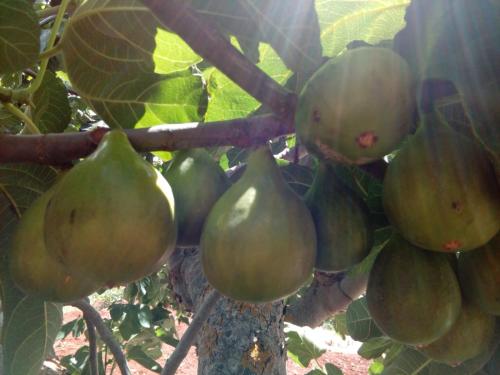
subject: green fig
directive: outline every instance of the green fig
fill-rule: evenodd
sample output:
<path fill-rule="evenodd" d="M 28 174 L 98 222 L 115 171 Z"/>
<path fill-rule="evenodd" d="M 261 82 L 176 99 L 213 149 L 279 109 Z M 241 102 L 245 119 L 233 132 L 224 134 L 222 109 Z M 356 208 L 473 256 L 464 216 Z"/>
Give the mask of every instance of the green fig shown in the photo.
<path fill-rule="evenodd" d="M 201 259 L 204 272 L 210 284 L 223 294 L 236 300 L 258 303 L 271 301 L 290 295 L 306 282 L 312 275 L 315 257 L 316 241 L 314 225 L 310 212 L 300 198 L 286 183 L 268 147 L 261 147 L 250 154 L 246 170 L 240 179 L 226 191 L 213 207 L 205 223 L 201 240 Z"/>
<path fill-rule="evenodd" d="M 414 108 L 414 100 L 412 96 L 412 79 L 409 66 L 404 59 L 390 49 L 376 47 L 362 47 L 347 51 L 324 64 L 309 80 L 300 95 L 295 117 L 295 121 L 298 137 L 308 150 L 320 157 L 346 163 L 362 164 L 381 158 L 392 151 L 409 132 Z"/>
<path fill-rule="evenodd" d="M 54 186 L 39 197 L 24 213 L 14 232 L 9 257 L 9 267 L 11 276 L 16 285 L 27 294 L 35 295 L 49 301 L 60 302 L 69 302 L 85 297 L 99 289 L 101 285 L 89 277 L 76 277 L 69 273 L 67 269 L 47 252 L 44 239 L 44 223 L 46 207 L 48 202 L 52 196 L 54 190 Z"/>
<path fill-rule="evenodd" d="M 367 256 L 372 246 L 373 241 L 372 230 L 369 218 L 369 209 L 357 193 L 341 182 L 335 173 L 332 167 L 321 162 L 311 187 L 305 197 L 306 204 L 310 210 L 315 224 L 317 240 L 317 251 L 315 268 L 324 271 L 342 271 L 359 262 Z"/>
<path fill-rule="evenodd" d="M 450 329 L 445 334 L 435 341 L 418 349 L 430 358 L 440 362 L 451 364 L 458 364 L 479 355 L 484 352 L 488 351 L 495 335 L 495 317 L 484 312 L 464 299 L 459 317 Z"/>
<path fill-rule="evenodd" d="M 446 254 L 435 253 L 424 251 L 412 245 L 400 237 L 395 235 L 377 256 L 369 275 L 366 296 L 368 309 L 377 326 L 390 338 L 403 343 L 416 345 L 432 343 L 448 331 L 456 321 L 460 312 L 461 302 L 461 293 L 457 279 Z"/>
<path fill-rule="evenodd" d="M 497 184 L 494 171 L 486 153 L 476 144 L 446 126 L 435 114 L 425 116 L 423 125 L 402 148 L 389 165 L 384 181 L 383 202 L 386 213 L 389 219 L 405 238 L 417 246 L 430 250 L 446 252 L 467 251 L 481 246 L 488 242 L 500 229 L 500 190 Z"/>
<path fill-rule="evenodd" d="M 48 251 L 76 275 L 85 275 L 110 285 L 132 281 L 152 273 L 163 263 L 174 248 L 176 239 L 176 225 L 174 217 L 174 198 L 169 184 L 158 171 L 137 154 L 122 131 L 112 130 L 104 136 L 95 152 L 70 170 L 57 185 L 53 195 L 47 206 L 44 231 Z"/>
<path fill-rule="evenodd" d="M 490 314 L 500 316 L 500 231 L 492 240 L 482 247 L 469 252 L 460 253 L 458 260 L 458 273 L 461 286 L 464 293 L 467 297 L 484 311 Z"/>
<path fill-rule="evenodd" d="M 178 233 L 177 246 L 198 246 L 204 222 L 212 207 L 229 186 L 229 181 L 224 172 L 205 149 L 191 149 L 177 152 L 164 175 L 171 187 L 174 195 L 176 206 L 176 219 L 178 226 Z"/>

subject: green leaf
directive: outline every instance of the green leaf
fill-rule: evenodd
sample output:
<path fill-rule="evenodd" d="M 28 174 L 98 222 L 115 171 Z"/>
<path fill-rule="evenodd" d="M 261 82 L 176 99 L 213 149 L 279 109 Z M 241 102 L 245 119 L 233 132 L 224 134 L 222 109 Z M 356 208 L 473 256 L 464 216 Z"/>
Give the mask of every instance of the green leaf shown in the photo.
<path fill-rule="evenodd" d="M 0 0 L 0 74 L 7 73 L 12 73 L 33 66 L 36 62 L 38 58 L 40 49 L 40 29 L 38 23 L 38 19 L 33 7 L 32 2 L 27 0 Z"/>
<path fill-rule="evenodd" d="M 395 358 L 392 364 L 384 369 L 381 375 L 429 375 L 428 367 L 432 360 L 428 359 L 425 355 L 411 348 L 407 347 Z"/>
<path fill-rule="evenodd" d="M 52 184 L 56 175 L 55 170 L 48 167 L 17 164 L 0 164 L 0 269 L 2 305 L 4 313 L 4 324 L 2 334 L 2 338 L 4 354 L 4 370 L 7 375 L 37 375 L 47 352 L 52 346 L 61 324 L 62 314 L 60 306 L 24 294 L 14 285 L 8 273 L 6 250 L 9 246 L 11 234 L 24 210 L 30 206 L 32 202 Z"/>
<path fill-rule="evenodd" d="M 314 176 L 314 171 L 307 167 L 292 163 L 289 163 L 288 165 L 280 167 L 280 171 L 290 187 L 300 196 L 304 196 L 312 184 Z"/>
<path fill-rule="evenodd" d="M 46 71 L 41 87 L 37 90 L 33 96 L 33 102 L 34 106 L 33 117 L 34 122 L 42 133 L 56 133 L 64 131 L 71 119 L 71 110 L 69 105 L 68 94 L 67 90 L 62 81 L 51 71 Z"/>
<path fill-rule="evenodd" d="M 376 361 L 375 361 L 370 365 L 369 370 L 369 374 L 372 375 L 378 375 L 382 373 L 384 369 L 384 367 L 383 363 Z"/>
<path fill-rule="evenodd" d="M 305 374 L 307 375 L 327 375 L 322 370 L 318 369 L 315 369 L 310 371 L 309 372 Z"/>
<path fill-rule="evenodd" d="M 334 365 L 330 363 L 325 364 L 327 375 L 342 375 L 343 373 L 341 369 Z"/>
<path fill-rule="evenodd" d="M 470 1 L 466 0 L 446 0 L 435 2 L 417 0 L 407 10 L 407 26 L 395 37 L 395 47 L 407 60 L 419 79 L 440 79 L 452 81 L 460 93 L 469 116 L 472 120 L 473 130 L 476 136 L 490 152 L 500 167 L 500 134 L 497 129 L 500 116 L 498 104 L 500 100 L 500 73 L 498 67 L 498 46 L 500 42 L 500 5 L 487 0 Z"/>
<path fill-rule="evenodd" d="M 353 267 L 347 272 L 350 277 L 355 277 L 361 275 L 369 273 L 377 256 L 380 252 L 385 246 L 389 240 L 393 232 L 392 227 L 386 227 L 375 230 L 374 237 L 374 244 L 368 256 L 359 263 Z"/>
<path fill-rule="evenodd" d="M 11 233 L 24 210 L 28 208 L 35 199 L 49 188 L 54 181 L 57 174 L 56 170 L 50 167 L 24 164 L 0 164 L 0 257 L 7 248 Z"/>
<path fill-rule="evenodd" d="M 0 133 L 4 133 L 15 134 L 19 133 L 23 127 L 22 123 L 18 118 L 8 111 L 0 104 Z"/>
<path fill-rule="evenodd" d="M 201 102 L 205 94 L 201 78 L 191 74 L 188 70 L 164 75 L 149 73 L 139 73 L 131 75 L 125 74 L 115 74 L 105 81 L 94 82 L 89 91 L 80 92 L 109 126 L 113 128 L 121 128 L 146 127 L 166 123 L 181 123 L 199 121 L 203 118 L 199 111 Z"/>
<path fill-rule="evenodd" d="M 294 326 L 289 326 L 285 331 L 287 348 L 289 357 L 296 363 L 304 367 L 308 366 L 311 360 L 321 357 L 326 351 L 317 345 L 312 339 L 310 333 L 308 336 L 308 329 Z"/>
<path fill-rule="evenodd" d="M 160 364 L 150 357 L 138 346 L 134 346 L 127 350 L 127 357 L 131 360 L 133 360 L 137 362 L 147 369 L 160 374 L 162 368 Z"/>
<path fill-rule="evenodd" d="M 358 350 L 358 354 L 362 357 L 366 359 L 374 359 L 379 357 L 388 349 L 393 345 L 393 341 L 386 337 L 374 337 L 363 343 L 361 347 Z"/>
<path fill-rule="evenodd" d="M 364 0 L 354 1 L 326 0 L 316 2 L 316 8 L 319 18 L 319 22 L 321 26 L 321 38 L 325 55 L 330 56 L 337 56 L 346 46 L 346 45 L 354 40 L 362 40 L 371 44 L 376 44 L 383 40 L 392 39 L 397 32 L 404 26 L 404 19 L 405 9 L 410 2 L 409 0 Z"/>
<path fill-rule="evenodd" d="M 287 67 L 296 72 L 306 72 L 316 69 L 321 62 L 322 54 L 318 19 L 312 1 L 294 0 L 220 0 L 208 2 L 204 0 L 192 0 L 191 5 L 202 15 L 218 25 L 223 33 L 236 36 L 244 52 L 254 61 L 262 61 L 262 54 L 258 47 L 260 42 L 269 43 L 283 60 Z"/>
<path fill-rule="evenodd" d="M 38 375 L 43 362 L 52 347 L 62 322 L 62 309 L 60 305 L 43 301 L 43 300 L 26 295 L 17 288 L 9 277 L 4 260 L 0 267 L 2 304 L 5 316 L 5 321 L 2 332 L 3 352 L 4 362 L 3 367 L 7 375 Z"/>
<path fill-rule="evenodd" d="M 346 313 L 347 327 L 350 336 L 355 340 L 365 342 L 372 338 L 381 337 L 383 334 L 374 322 L 369 313 L 365 296 L 352 302 L 349 306 Z"/>
<path fill-rule="evenodd" d="M 70 20 L 66 27 L 62 41 L 63 52 L 69 77 L 77 90 L 92 84 L 115 73 L 124 72 L 131 74 L 141 72 L 164 74 L 185 69 L 189 66 L 201 60 L 181 38 L 169 32 L 163 28 L 158 20 L 140 0 L 89 0 L 79 7 Z"/>

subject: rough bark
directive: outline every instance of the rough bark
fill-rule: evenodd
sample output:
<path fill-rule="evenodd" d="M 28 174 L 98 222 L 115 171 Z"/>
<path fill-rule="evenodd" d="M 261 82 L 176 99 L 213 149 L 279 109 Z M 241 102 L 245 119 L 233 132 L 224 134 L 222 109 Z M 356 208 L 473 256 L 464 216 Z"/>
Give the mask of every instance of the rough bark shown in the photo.
<path fill-rule="evenodd" d="M 219 300 L 199 334 L 197 341 L 197 351 L 199 359 L 198 370 L 198 375 L 232 375 L 236 374 L 255 375 L 286 375 L 286 356 L 284 330 L 284 303 L 281 301 L 269 304 L 248 304 L 233 301 L 224 297 Z M 206 295 L 211 289 L 203 275 L 197 249 L 177 249 L 170 260 L 170 279 L 175 293 L 184 306 L 196 313 L 198 307 Z"/>
<path fill-rule="evenodd" d="M 308 326 L 314 328 L 320 326 L 325 320 L 338 313 L 346 309 L 351 302 L 365 292 L 368 274 L 362 275 L 355 277 L 349 277 L 342 273 L 336 274 L 331 274 L 320 272 L 315 272 L 315 278 L 302 297 L 293 304 L 287 307 L 285 319 L 286 321 L 299 326 Z"/>

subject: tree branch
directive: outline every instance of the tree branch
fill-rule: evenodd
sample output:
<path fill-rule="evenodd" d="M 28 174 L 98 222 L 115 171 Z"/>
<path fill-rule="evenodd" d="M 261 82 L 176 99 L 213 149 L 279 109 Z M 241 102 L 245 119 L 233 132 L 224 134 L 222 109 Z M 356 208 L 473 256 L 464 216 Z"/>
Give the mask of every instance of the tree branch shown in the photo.
<path fill-rule="evenodd" d="M 95 327 L 101 338 L 104 342 L 108 346 L 114 357 L 117 364 L 121 371 L 122 375 L 131 375 L 130 369 L 128 367 L 127 361 L 123 352 L 120 346 L 116 341 L 111 331 L 107 328 L 98 312 L 85 300 L 79 300 L 70 304 L 75 307 L 76 307 L 82 311 L 92 323 Z"/>
<path fill-rule="evenodd" d="M 173 353 L 169 357 L 160 375 L 174 375 L 185 357 L 197 336 L 201 328 L 208 318 L 212 309 L 221 296 L 216 290 L 212 290 L 205 299 L 184 334 Z"/>
<path fill-rule="evenodd" d="M 241 53 L 220 33 L 218 29 L 207 20 L 196 13 L 185 0 L 143 0 L 143 2 L 164 25 L 184 39 L 196 53 L 209 61 L 237 84 L 262 103 L 268 106 L 278 115 L 284 117 L 294 113 L 296 102 L 296 95 L 288 92 L 281 86 L 249 60 Z"/>
<path fill-rule="evenodd" d="M 96 330 L 94 325 L 89 318 L 87 313 L 83 313 L 83 317 L 86 324 L 88 333 L 89 349 L 90 374 L 91 375 L 99 375 L 99 371 L 97 357 L 97 343 Z"/>
<path fill-rule="evenodd" d="M 132 144 L 138 152 L 143 152 L 163 150 L 174 150 L 201 147 L 228 146 L 247 147 L 265 142 L 273 138 L 294 132 L 293 119 L 284 120 L 272 115 L 258 117 L 246 118 L 227 121 L 207 123 L 193 123 L 174 125 L 162 125 L 149 128 L 125 130 Z M 94 150 L 102 137 L 110 129 L 104 128 L 99 128 L 89 132 L 49 134 L 45 135 L 0 135 L 0 163 L 13 162 L 26 162 L 42 164 L 59 165 L 65 164 L 72 160 L 87 156 Z"/>
<path fill-rule="evenodd" d="M 330 274 L 317 272 L 312 283 L 305 293 L 304 296 L 295 303 L 287 307 L 285 320 L 296 325 L 303 326 L 318 327 L 327 319 L 333 315 L 345 309 L 352 301 L 358 297 L 365 291 L 368 275 L 362 275 L 355 277 L 344 276 L 346 274 Z"/>

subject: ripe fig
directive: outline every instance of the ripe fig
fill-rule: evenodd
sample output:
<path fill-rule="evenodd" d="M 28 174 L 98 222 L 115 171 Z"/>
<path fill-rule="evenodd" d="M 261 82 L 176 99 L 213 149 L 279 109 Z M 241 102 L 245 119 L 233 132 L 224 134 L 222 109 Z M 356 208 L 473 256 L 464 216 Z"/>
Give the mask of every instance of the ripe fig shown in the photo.
<path fill-rule="evenodd" d="M 212 207 L 229 186 L 229 181 L 224 172 L 205 149 L 191 149 L 177 152 L 164 175 L 171 187 L 174 195 L 176 207 L 176 220 L 178 224 L 178 233 L 177 246 L 198 246 L 204 222 Z"/>
<path fill-rule="evenodd" d="M 370 224 L 368 207 L 357 193 L 340 181 L 332 167 L 321 162 L 312 185 L 305 197 L 306 203 L 311 212 L 315 224 L 317 240 L 317 251 L 315 268 L 324 271 L 342 271 L 359 262 L 368 255 L 373 243 L 372 229 Z"/>
<path fill-rule="evenodd" d="M 449 128 L 434 114 L 425 116 L 423 126 L 409 139 L 389 165 L 384 181 L 383 200 L 385 211 L 389 219 L 405 238 L 417 246 L 434 251 L 451 252 L 472 250 L 487 243 L 500 229 L 500 190 L 497 184 L 494 171 L 486 153 L 480 146 Z"/>
<path fill-rule="evenodd" d="M 490 314 L 500 316 L 500 231 L 492 240 L 482 247 L 468 252 L 460 253 L 458 260 L 458 272 L 461 288 L 468 299 L 478 306 L 484 311 Z"/>
<path fill-rule="evenodd" d="M 437 361 L 455 365 L 474 357 L 488 350 L 491 344 L 495 334 L 495 317 L 484 312 L 464 299 L 459 317 L 453 325 L 450 330 L 437 340 L 418 349 L 428 357 Z"/>
<path fill-rule="evenodd" d="M 315 259 L 316 239 L 314 225 L 310 212 L 299 197 L 286 183 L 268 147 L 262 147 L 250 153 L 246 170 L 239 180 L 225 192 L 212 209 L 205 223 L 201 240 L 201 259 L 204 272 L 210 284 L 222 293 L 236 300 L 251 302 L 267 302 L 284 297 L 294 292 L 307 281 L 312 274 Z"/>
<path fill-rule="evenodd" d="M 83 276 L 77 277 L 69 273 L 67 269 L 47 252 L 44 239 L 44 223 L 46 206 L 54 191 L 54 186 L 43 194 L 26 210 L 17 226 L 13 236 L 9 258 L 9 268 L 12 279 L 21 290 L 28 294 L 35 295 L 49 301 L 60 302 L 68 302 L 80 299 L 96 291 L 101 285 L 91 278 Z"/>
<path fill-rule="evenodd" d="M 169 184 L 156 169 L 139 156 L 131 146 L 125 133 L 114 129 L 104 136 L 95 152 L 70 170 L 57 185 L 53 195 L 47 206 L 44 232 L 48 251 L 76 275 L 86 275 L 109 285 L 136 280 L 153 272 L 164 262 L 175 246 L 176 236 L 176 224 L 174 218 L 174 198 Z"/>
<path fill-rule="evenodd" d="M 409 131 L 414 107 L 414 100 L 412 96 L 412 79 L 409 66 L 404 59 L 390 49 L 373 47 L 361 47 L 346 52 L 328 61 L 310 78 L 300 95 L 295 118 L 296 127 L 299 138 L 309 151 L 323 158 L 348 163 L 362 164 L 381 158 L 392 151 Z"/>
<path fill-rule="evenodd" d="M 412 245 L 400 237 L 395 235 L 378 255 L 370 272 L 366 294 L 368 309 L 377 326 L 390 338 L 403 343 L 416 345 L 432 343 L 448 331 L 456 321 L 460 312 L 461 302 L 461 293 L 457 279 L 446 254 L 435 253 L 424 251 Z"/>

